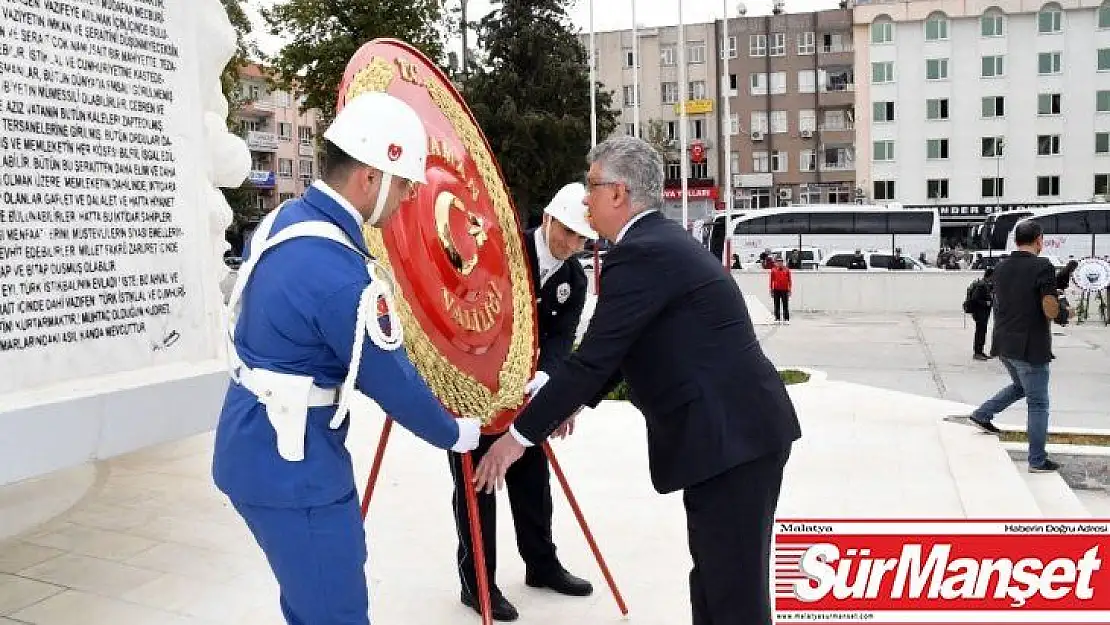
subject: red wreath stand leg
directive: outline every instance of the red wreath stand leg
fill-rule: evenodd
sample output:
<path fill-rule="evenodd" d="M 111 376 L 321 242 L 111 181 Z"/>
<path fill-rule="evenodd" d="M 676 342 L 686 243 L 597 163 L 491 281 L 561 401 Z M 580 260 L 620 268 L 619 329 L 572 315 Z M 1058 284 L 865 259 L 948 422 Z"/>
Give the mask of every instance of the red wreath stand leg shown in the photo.
<path fill-rule="evenodd" d="M 477 505 L 477 494 L 473 483 L 474 471 L 473 459 L 469 452 L 463 455 L 463 473 L 466 486 L 466 498 L 472 545 L 474 544 L 476 576 L 479 588 L 479 599 L 483 625 L 492 625 L 491 607 L 483 545 Z M 566 478 L 549 444 L 545 441 L 542 447 L 564 492 L 594 556 L 623 616 L 627 616 L 628 610 L 623 598 L 619 591 Z M 381 436 L 373 460 L 361 506 L 362 518 L 366 521 L 369 505 L 378 477 L 393 422 L 388 416 L 384 423 Z"/>

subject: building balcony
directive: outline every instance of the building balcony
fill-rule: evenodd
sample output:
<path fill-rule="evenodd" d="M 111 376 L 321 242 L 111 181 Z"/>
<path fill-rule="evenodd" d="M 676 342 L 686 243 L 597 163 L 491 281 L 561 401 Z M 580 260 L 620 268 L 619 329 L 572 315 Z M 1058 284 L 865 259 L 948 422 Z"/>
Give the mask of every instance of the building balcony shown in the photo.
<path fill-rule="evenodd" d="M 269 97 L 244 103 L 239 110 L 238 115 L 242 117 L 259 118 L 267 118 L 273 116 L 277 108 L 273 101 Z"/>
<path fill-rule="evenodd" d="M 822 108 L 835 108 L 853 106 L 855 102 L 854 84 L 847 84 L 832 86 L 826 84 L 821 86 L 818 97 L 818 106 Z"/>

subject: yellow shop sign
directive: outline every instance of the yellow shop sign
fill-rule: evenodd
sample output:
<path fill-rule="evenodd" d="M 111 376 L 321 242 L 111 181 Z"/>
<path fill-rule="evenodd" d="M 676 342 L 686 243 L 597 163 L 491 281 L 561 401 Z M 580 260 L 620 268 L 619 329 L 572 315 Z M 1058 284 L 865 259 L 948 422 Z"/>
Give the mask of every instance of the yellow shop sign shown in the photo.
<path fill-rule="evenodd" d="M 713 113 L 714 103 L 712 99 L 692 99 L 685 102 L 686 110 L 686 115 Z M 681 103 L 675 103 L 674 110 L 676 114 L 681 114 Z"/>

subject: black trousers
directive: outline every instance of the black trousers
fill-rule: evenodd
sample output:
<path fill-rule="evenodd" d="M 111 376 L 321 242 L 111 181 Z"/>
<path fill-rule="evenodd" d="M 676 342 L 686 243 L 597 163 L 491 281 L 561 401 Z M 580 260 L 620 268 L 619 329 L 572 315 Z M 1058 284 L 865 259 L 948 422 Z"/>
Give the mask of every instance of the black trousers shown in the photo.
<path fill-rule="evenodd" d="M 990 309 L 979 309 L 972 313 L 975 325 L 973 349 L 973 354 L 985 354 L 984 350 L 985 346 L 988 323 L 990 315 Z"/>
<path fill-rule="evenodd" d="M 548 461 L 540 445 L 527 448 L 521 458 L 511 466 L 506 475 L 506 486 L 515 527 L 518 549 L 529 571 L 542 576 L 559 566 L 552 537 L 552 520 L 553 508 Z M 457 556 L 458 569 L 463 590 L 476 596 L 478 591 L 465 490 L 463 484 L 462 455 L 449 453 L 449 460 L 454 486 L 452 504 L 459 541 Z M 496 556 L 496 494 L 477 493 L 477 497 L 488 582 L 491 591 L 495 586 Z M 477 448 L 471 453 L 475 467 L 499 435 L 483 435 Z"/>
<path fill-rule="evenodd" d="M 782 290 L 773 290 L 772 292 L 774 304 L 774 314 L 776 321 L 783 319 L 786 321 L 790 321 L 789 302 L 790 292 Z M 781 306 L 782 316 L 780 316 L 780 302 Z"/>
<path fill-rule="evenodd" d="M 790 453 L 789 448 L 733 468 L 707 481 L 685 489 L 683 499 L 687 514 L 689 547 L 693 560 L 690 582 L 692 625 L 772 625 L 772 612 L 769 582 L 773 525 L 785 466 Z"/>

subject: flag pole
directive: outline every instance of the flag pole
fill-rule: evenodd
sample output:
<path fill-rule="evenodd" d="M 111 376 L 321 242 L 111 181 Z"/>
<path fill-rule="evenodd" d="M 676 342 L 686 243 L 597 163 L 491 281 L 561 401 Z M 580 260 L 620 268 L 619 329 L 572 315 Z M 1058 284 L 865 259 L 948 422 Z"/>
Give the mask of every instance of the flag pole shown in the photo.
<path fill-rule="evenodd" d="M 728 29 L 728 0 L 722 0 L 722 48 L 724 59 L 722 63 L 721 88 L 723 107 L 722 127 L 724 135 L 726 148 L 724 152 L 724 166 L 725 178 L 723 186 L 726 196 L 725 206 L 726 214 L 725 220 L 726 228 L 724 243 L 722 247 L 724 254 L 723 262 L 726 267 L 731 267 L 731 235 L 733 231 L 733 214 L 734 202 L 732 184 L 732 171 L 731 164 L 732 140 L 731 123 L 729 70 L 731 57 L 730 52 Z"/>
<path fill-rule="evenodd" d="M 679 66 L 680 82 L 679 86 L 680 120 L 680 142 L 682 225 L 685 230 L 689 230 L 688 188 L 689 168 L 688 139 L 687 101 L 689 97 L 689 86 L 687 77 L 686 56 L 686 42 L 684 32 L 684 21 L 682 7 L 682 0 L 677 0 L 679 16 L 678 37 Z"/>
<path fill-rule="evenodd" d="M 636 22 L 636 0 L 631 0 L 631 10 L 633 26 L 632 32 L 633 40 L 633 53 L 634 103 L 633 112 L 634 120 L 634 136 L 641 137 L 640 126 L 640 72 L 639 51 L 638 26 Z"/>
<path fill-rule="evenodd" d="M 590 71 L 590 101 L 591 135 L 591 148 L 597 145 L 597 122 L 596 99 L 596 63 L 595 52 L 596 48 L 594 26 L 594 0 L 589 0 L 589 11 Z"/>

